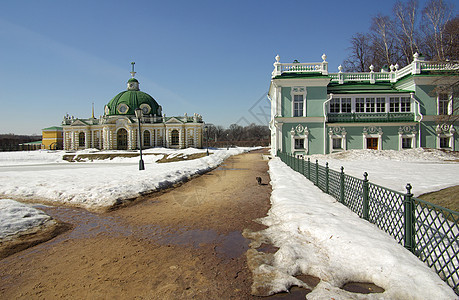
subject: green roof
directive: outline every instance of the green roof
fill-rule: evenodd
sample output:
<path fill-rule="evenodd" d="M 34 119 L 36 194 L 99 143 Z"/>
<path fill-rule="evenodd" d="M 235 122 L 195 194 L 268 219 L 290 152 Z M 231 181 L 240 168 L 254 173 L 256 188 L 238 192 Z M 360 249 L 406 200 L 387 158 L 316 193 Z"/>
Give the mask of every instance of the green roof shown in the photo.
<path fill-rule="evenodd" d="M 134 78 L 131 78 L 127 81 L 130 82 L 138 82 L 138 80 Z"/>
<path fill-rule="evenodd" d="M 328 76 L 326 75 L 322 75 L 321 72 L 316 72 L 300 73 L 290 72 L 286 72 L 274 77 L 273 79 L 277 79 L 296 78 L 328 78 Z"/>
<path fill-rule="evenodd" d="M 107 104 L 106 108 L 105 115 L 135 115 L 135 109 L 139 107 L 143 104 L 150 106 L 150 111 L 148 114 L 156 115 L 160 115 L 159 107 L 158 103 L 151 96 L 146 93 L 139 91 L 131 90 L 121 92 L 117 95 Z M 127 106 L 126 111 L 120 111 L 120 104 L 124 104 Z"/>
<path fill-rule="evenodd" d="M 42 143 L 41 139 L 40 141 L 37 141 L 25 143 L 22 145 L 35 145 L 42 144 Z"/>
<path fill-rule="evenodd" d="M 328 85 L 327 89 L 327 93 L 342 94 L 373 94 L 371 93 L 377 94 L 400 93 L 409 93 L 412 91 L 405 90 L 401 90 L 395 89 L 391 83 L 377 83 L 373 84 L 367 83 L 356 83 L 338 84 L 333 83 Z"/>
<path fill-rule="evenodd" d="M 62 131 L 63 129 L 62 127 L 56 126 L 52 126 L 54 127 L 50 127 L 42 129 L 42 131 Z"/>

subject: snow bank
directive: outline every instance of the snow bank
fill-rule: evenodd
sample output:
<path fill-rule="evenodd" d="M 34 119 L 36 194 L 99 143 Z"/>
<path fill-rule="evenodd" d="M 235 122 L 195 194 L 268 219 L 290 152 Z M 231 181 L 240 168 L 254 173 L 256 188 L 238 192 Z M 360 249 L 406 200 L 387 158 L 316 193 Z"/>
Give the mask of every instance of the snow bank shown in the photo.
<path fill-rule="evenodd" d="M 368 179 L 373 183 L 404 193 L 406 192 L 406 184 L 410 183 L 413 188 L 412 193 L 416 196 L 426 193 L 435 191 L 452 186 L 459 185 L 459 154 L 452 152 L 446 152 L 435 149 L 427 149 L 417 148 L 413 149 L 400 151 L 388 150 L 351 150 L 339 153 L 326 155 L 311 155 L 306 157 L 306 161 L 309 157 L 312 162 L 319 161 L 319 164 L 324 165 L 328 162 L 330 168 L 339 171 L 342 165 L 346 174 L 363 179 L 363 172 L 369 173 Z"/>
<path fill-rule="evenodd" d="M 265 278 L 265 287 L 275 292 L 287 290 L 290 285 L 297 284 L 308 287 L 305 283 L 300 282 L 294 275 L 306 274 L 318 277 L 322 280 L 308 295 L 308 299 L 358 299 L 362 296 L 366 299 L 455 299 L 456 296 L 450 287 L 440 279 L 434 271 L 429 268 L 389 236 L 372 224 L 361 219 L 330 196 L 323 193 L 302 175 L 292 170 L 277 158 L 269 162 L 270 173 L 273 190 L 271 198 L 272 206 L 267 217 L 262 219 L 262 223 L 270 227 L 260 233 L 280 249 L 270 259 L 266 260 L 253 270 L 255 277 Z M 340 289 L 346 282 L 372 282 L 386 290 L 383 294 L 361 295 L 350 293 Z"/>
<path fill-rule="evenodd" d="M 0 169 L 0 195 L 16 199 L 35 200 L 42 200 L 79 206 L 87 208 L 102 208 L 109 207 L 123 200 L 133 198 L 145 193 L 149 193 L 187 179 L 196 174 L 201 173 L 216 167 L 230 156 L 254 149 L 255 148 L 232 148 L 228 150 L 213 150 L 212 155 L 193 160 L 160 164 L 154 163 L 158 156 L 152 155 L 145 155 L 145 171 L 138 171 L 138 158 L 123 158 L 131 164 L 69 163 L 63 167 L 55 168 L 32 169 L 10 168 Z M 205 151 L 205 149 L 186 149 L 177 151 L 167 150 L 171 153 L 193 153 Z M 150 151 L 163 152 L 164 148 Z"/>
<path fill-rule="evenodd" d="M 26 151 L 4 152 L 0 152 L 0 166 L 23 165 L 41 164 L 54 163 L 67 163 L 67 161 L 63 161 L 62 158 L 65 153 L 64 151 L 56 151 L 40 150 L 35 151 Z"/>
<path fill-rule="evenodd" d="M 28 205 L 9 199 L 0 199 L 0 241 L 6 238 L 29 230 L 43 225 L 53 219 L 43 212 Z"/>

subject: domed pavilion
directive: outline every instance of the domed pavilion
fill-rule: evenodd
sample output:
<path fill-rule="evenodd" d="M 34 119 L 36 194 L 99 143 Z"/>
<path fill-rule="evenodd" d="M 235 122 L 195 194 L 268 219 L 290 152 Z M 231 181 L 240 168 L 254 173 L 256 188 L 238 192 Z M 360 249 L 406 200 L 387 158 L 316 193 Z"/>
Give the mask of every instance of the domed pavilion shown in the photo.
<path fill-rule="evenodd" d="M 201 148 L 204 123 L 201 115 L 195 114 L 191 116 L 183 116 L 167 117 L 162 113 L 162 108 L 152 96 L 139 90 L 139 81 L 135 78 L 134 63 L 132 63 L 131 78 L 127 82 L 127 90 L 121 92 L 111 99 L 104 108 L 104 115 L 98 118 L 94 118 L 94 107 L 91 119 L 86 119 L 64 116 L 62 123 L 64 135 L 64 150 L 77 150 L 91 148 L 110 150 L 133 150 L 139 148 L 139 123 L 135 113 L 136 109 L 141 108 L 140 128 L 142 148 L 163 147 L 180 149 L 190 147 Z"/>

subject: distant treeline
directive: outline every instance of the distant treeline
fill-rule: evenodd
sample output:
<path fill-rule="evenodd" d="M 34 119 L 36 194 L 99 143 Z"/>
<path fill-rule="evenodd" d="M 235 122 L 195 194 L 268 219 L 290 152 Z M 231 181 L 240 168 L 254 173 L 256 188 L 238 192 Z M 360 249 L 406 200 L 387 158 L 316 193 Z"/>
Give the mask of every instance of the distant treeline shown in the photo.
<path fill-rule="evenodd" d="M 21 144 L 38 141 L 42 140 L 42 137 L 37 135 L 25 135 L 5 134 L 0 134 L 0 151 L 17 151 L 25 149 L 24 147 L 19 144 Z"/>
<path fill-rule="evenodd" d="M 206 125 L 204 135 L 204 142 L 203 147 L 209 146 L 210 147 L 244 146 L 268 146 L 270 142 L 270 131 L 268 126 L 252 124 L 244 127 L 237 124 L 231 124 L 226 130 L 223 126 L 217 125 Z"/>

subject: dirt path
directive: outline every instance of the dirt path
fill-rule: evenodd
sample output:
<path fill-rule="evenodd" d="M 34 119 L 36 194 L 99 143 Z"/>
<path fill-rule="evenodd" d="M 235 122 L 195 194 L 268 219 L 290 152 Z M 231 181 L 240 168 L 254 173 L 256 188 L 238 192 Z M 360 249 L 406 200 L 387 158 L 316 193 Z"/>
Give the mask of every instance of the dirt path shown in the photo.
<path fill-rule="evenodd" d="M 86 299 L 250 299 L 251 274 L 247 267 L 245 253 L 249 243 L 240 235 L 243 229 L 259 230 L 263 227 L 252 220 L 265 216 L 269 208 L 270 187 L 267 162 L 262 160 L 261 152 L 253 152 L 229 158 L 220 168 L 192 180 L 176 188 L 147 198 L 139 203 L 113 212 L 98 215 L 82 210 L 63 208 L 51 208 L 48 212 L 68 222 L 77 222 L 75 229 L 65 233 L 52 240 L 0 260 L 0 299 L 52 299 L 61 298 Z M 263 178 L 264 185 L 257 185 L 256 176 Z"/>

